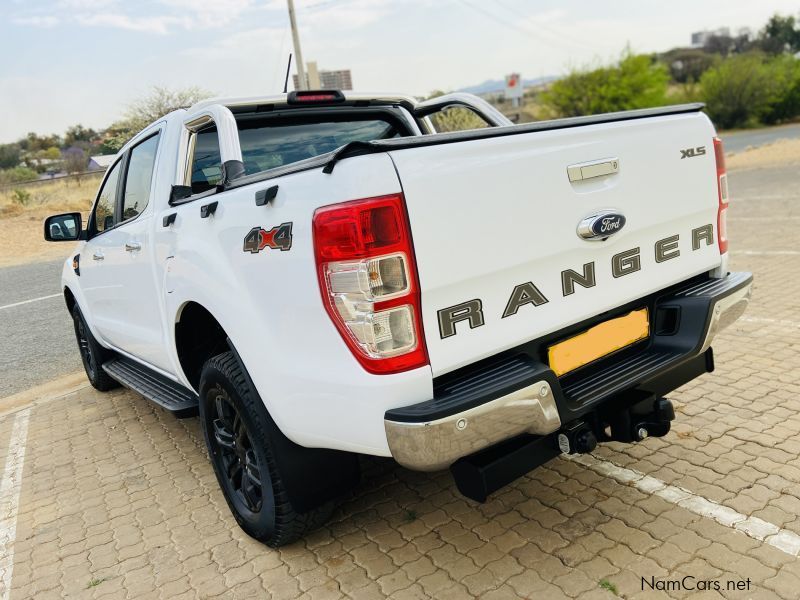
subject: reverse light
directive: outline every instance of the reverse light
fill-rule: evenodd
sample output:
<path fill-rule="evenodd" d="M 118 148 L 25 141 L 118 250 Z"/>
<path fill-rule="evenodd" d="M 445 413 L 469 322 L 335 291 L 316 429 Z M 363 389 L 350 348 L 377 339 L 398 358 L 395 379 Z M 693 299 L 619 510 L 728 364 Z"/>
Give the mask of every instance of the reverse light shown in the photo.
<path fill-rule="evenodd" d="M 725 254 L 728 250 L 727 225 L 727 211 L 729 203 L 729 197 L 728 186 L 723 144 L 720 138 L 715 137 L 713 141 L 715 154 L 719 204 L 718 209 L 717 235 L 720 254 Z"/>
<path fill-rule="evenodd" d="M 315 252 L 320 286 L 326 310 L 351 351 L 367 371 L 380 374 L 396 373 L 429 364 L 422 331 L 419 288 L 409 226 L 402 194 L 395 194 L 333 205 L 317 209 L 313 219 Z"/>

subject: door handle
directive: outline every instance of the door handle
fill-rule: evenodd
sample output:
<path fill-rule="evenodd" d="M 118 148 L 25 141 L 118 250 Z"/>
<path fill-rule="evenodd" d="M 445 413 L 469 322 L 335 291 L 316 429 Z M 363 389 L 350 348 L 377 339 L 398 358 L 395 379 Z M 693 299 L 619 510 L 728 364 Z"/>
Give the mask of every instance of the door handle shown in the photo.
<path fill-rule="evenodd" d="M 141 249 L 141 243 L 136 241 L 132 241 L 130 242 L 126 242 L 125 245 L 125 250 L 129 252 L 138 251 L 142 250 Z"/>
<path fill-rule="evenodd" d="M 93 254 L 93 260 L 97 261 L 104 260 L 104 255 L 102 254 L 103 253 L 98 251 Z"/>
<path fill-rule="evenodd" d="M 570 182 L 575 182 L 618 173 L 620 169 L 620 162 L 618 158 L 607 158 L 588 162 L 571 165 L 567 167 L 568 177 Z"/>

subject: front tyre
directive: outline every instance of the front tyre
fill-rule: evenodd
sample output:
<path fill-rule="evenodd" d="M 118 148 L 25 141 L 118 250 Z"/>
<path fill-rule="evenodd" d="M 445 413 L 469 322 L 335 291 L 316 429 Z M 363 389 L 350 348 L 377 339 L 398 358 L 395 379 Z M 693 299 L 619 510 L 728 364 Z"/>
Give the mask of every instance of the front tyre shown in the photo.
<path fill-rule="evenodd" d="M 250 536 L 272 547 L 277 547 L 293 542 L 328 519 L 334 507 L 332 501 L 305 512 L 298 511 L 290 500 L 276 462 L 274 451 L 275 437 L 282 435 L 270 418 L 260 398 L 252 391 L 233 352 L 226 352 L 209 360 L 203 367 L 200 385 L 200 417 L 210 458 L 219 483 L 230 509 L 241 528 Z"/>
<path fill-rule="evenodd" d="M 113 352 L 101 346 L 93 336 L 83 316 L 77 303 L 72 308 L 72 314 L 77 343 L 85 371 L 92 386 L 96 389 L 104 392 L 118 387 L 119 383 L 108 375 L 102 368 L 103 363 L 113 357 Z"/>

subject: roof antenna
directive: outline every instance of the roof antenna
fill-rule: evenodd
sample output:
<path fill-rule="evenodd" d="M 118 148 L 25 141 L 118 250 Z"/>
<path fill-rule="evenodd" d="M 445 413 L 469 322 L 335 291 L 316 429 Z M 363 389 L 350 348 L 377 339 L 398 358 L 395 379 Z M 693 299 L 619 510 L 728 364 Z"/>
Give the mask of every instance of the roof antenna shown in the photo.
<path fill-rule="evenodd" d="M 284 86 L 283 91 L 284 94 L 287 93 L 288 86 L 288 82 L 292 60 L 292 53 L 289 53 L 289 57 L 287 67 Z"/>

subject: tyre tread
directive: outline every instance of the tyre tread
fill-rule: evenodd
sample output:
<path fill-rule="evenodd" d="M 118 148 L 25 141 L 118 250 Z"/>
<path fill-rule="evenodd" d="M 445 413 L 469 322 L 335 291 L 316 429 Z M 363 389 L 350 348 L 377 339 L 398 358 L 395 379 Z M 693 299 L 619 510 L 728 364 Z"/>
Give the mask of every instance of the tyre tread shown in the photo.
<path fill-rule="evenodd" d="M 233 352 L 228 351 L 209 359 L 203 370 L 214 368 L 231 383 L 258 429 L 254 435 L 263 446 L 267 461 L 267 467 L 272 484 L 275 508 L 275 530 L 269 534 L 260 534 L 244 529 L 250 535 L 269 546 L 276 548 L 294 542 L 308 532 L 317 528 L 327 521 L 333 511 L 335 504 L 331 501 L 315 509 L 302 513 L 296 511 L 289 500 L 287 493 L 274 459 L 274 453 L 270 443 L 265 420 L 270 419 L 259 398 L 254 398 L 247 380 Z M 244 525 L 231 505 L 232 512 L 241 526 Z"/>

